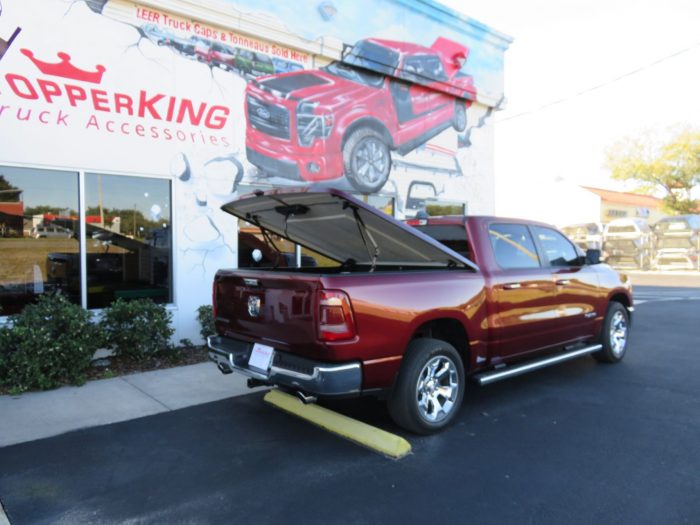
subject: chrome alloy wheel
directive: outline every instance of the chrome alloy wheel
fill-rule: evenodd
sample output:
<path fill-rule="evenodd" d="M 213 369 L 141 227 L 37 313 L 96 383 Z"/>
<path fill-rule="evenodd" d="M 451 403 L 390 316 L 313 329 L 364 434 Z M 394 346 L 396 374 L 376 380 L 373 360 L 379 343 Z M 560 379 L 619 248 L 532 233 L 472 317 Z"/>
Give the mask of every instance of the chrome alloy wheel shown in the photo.
<path fill-rule="evenodd" d="M 619 311 L 616 311 L 613 316 L 610 323 L 610 343 L 613 354 L 618 357 L 622 355 L 624 352 L 626 345 L 628 333 L 628 325 L 627 320 L 623 312 Z"/>
<path fill-rule="evenodd" d="M 389 155 L 383 143 L 378 138 L 367 138 L 359 144 L 354 153 L 354 165 L 357 178 L 363 183 L 371 186 L 379 182 L 385 177 L 389 164 Z"/>
<path fill-rule="evenodd" d="M 445 356 L 437 356 L 429 360 L 420 372 L 416 388 L 416 398 L 420 415 L 425 420 L 432 423 L 439 422 L 445 419 L 454 408 L 459 392 L 459 377 L 455 363 L 449 358 Z"/>

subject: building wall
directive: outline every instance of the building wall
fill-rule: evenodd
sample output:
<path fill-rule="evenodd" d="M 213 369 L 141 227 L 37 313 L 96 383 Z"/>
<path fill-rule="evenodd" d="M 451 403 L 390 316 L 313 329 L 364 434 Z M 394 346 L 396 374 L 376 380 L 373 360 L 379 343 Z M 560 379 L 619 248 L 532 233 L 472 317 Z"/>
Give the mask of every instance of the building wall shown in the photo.
<path fill-rule="evenodd" d="M 615 219 L 622 218 L 638 218 L 647 220 L 649 224 L 653 224 L 666 215 L 659 207 L 636 206 L 612 202 L 603 200 L 600 207 L 600 221 L 605 224 Z"/>
<path fill-rule="evenodd" d="M 538 192 L 533 192 L 527 197 L 530 208 L 527 218 L 540 221 L 562 227 L 575 224 L 594 223 L 599 221 L 601 201 L 600 197 L 575 184 L 565 181 L 557 181 Z M 499 214 L 508 215 L 507 209 L 499 212 Z"/>
<path fill-rule="evenodd" d="M 156 221 L 171 209 L 173 307 L 178 337 L 196 338 L 198 332 L 193 313 L 197 306 L 210 302 L 210 282 L 217 268 L 236 266 L 237 223 L 219 207 L 253 187 L 277 187 L 319 184 L 356 192 L 364 190 L 347 173 L 344 145 L 364 106 L 367 114 L 379 114 L 385 129 L 376 139 L 392 148 L 386 184 L 365 191 L 393 197 L 398 218 L 416 213 L 406 205 L 418 182 L 428 194 L 428 202 L 464 202 L 471 213 L 494 213 L 492 109 L 503 100 L 503 56 L 510 39 L 472 20 L 460 17 L 433 3 L 381 0 L 279 2 L 256 0 L 194 2 L 186 0 L 128 2 L 124 0 L 3 0 L 0 34 L 4 44 L 0 64 L 0 165 L 77 172 L 80 187 L 91 184 L 93 172 L 113 182 L 112 176 L 139 176 L 169 183 L 171 205 L 152 204 L 153 194 L 121 208 L 133 207 L 133 216 L 101 217 L 100 223 L 110 234 L 137 234 L 137 213 Z M 310 147 L 289 147 L 268 134 L 275 119 L 296 118 L 280 116 L 279 107 L 294 102 L 297 114 L 304 99 L 318 129 Z M 397 67 L 371 61 L 356 42 L 370 38 L 390 39 L 403 55 L 433 53 L 440 57 L 444 78 L 422 61 L 418 72 L 402 57 Z M 375 71 L 373 77 L 386 86 L 384 97 L 374 95 L 373 88 L 319 73 L 318 69 L 340 59 L 344 49 L 350 53 L 345 60 Z M 259 111 L 256 129 L 246 111 L 246 93 L 277 100 Z M 217 62 L 210 53 L 215 44 L 235 48 L 233 63 Z M 279 175 L 280 159 L 300 173 L 301 180 L 291 180 Z M 457 126 L 456 103 L 466 106 L 466 126 Z M 260 91 L 256 78 L 267 74 L 281 75 Z M 144 270 L 140 258 L 138 275 L 150 275 L 154 269 Z M 88 252 L 92 241 L 83 237 L 81 246 Z M 329 163 L 315 172 L 311 163 Z M 292 68 L 303 71 L 283 75 Z"/>

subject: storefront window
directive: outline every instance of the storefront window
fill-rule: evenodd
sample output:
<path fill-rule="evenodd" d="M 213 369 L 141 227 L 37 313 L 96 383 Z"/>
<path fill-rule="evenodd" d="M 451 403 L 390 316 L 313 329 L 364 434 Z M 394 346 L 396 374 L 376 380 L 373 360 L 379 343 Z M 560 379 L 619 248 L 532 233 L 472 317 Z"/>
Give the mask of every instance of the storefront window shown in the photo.
<path fill-rule="evenodd" d="M 149 298 L 158 303 L 166 303 L 172 300 L 172 269 L 171 190 L 169 180 L 88 173 L 85 178 L 87 265 L 87 308 L 102 308 L 119 298 L 128 299 Z"/>
<path fill-rule="evenodd" d="M 427 202 L 425 208 L 426 213 L 430 216 L 464 215 L 466 215 L 466 207 L 465 203 L 461 202 L 438 201 L 436 202 Z"/>
<path fill-rule="evenodd" d="M 64 293 L 73 303 L 81 304 L 78 214 L 78 173 L 0 166 L 0 299 L 1 315 L 17 314 L 40 294 L 54 292 Z"/>
<path fill-rule="evenodd" d="M 376 208 L 393 217 L 394 215 L 394 205 L 395 201 L 393 197 L 378 195 L 374 194 L 370 195 L 364 194 L 352 194 L 357 198 L 375 208 Z"/>
<path fill-rule="evenodd" d="M 255 267 L 266 268 L 274 267 L 283 268 L 297 267 L 296 254 L 296 245 L 290 241 L 271 233 L 267 239 L 258 227 L 239 219 L 238 224 L 239 233 L 238 240 L 238 267 L 243 268 Z M 300 261 L 302 267 L 336 267 L 338 263 L 312 250 L 301 246 L 301 257 Z"/>

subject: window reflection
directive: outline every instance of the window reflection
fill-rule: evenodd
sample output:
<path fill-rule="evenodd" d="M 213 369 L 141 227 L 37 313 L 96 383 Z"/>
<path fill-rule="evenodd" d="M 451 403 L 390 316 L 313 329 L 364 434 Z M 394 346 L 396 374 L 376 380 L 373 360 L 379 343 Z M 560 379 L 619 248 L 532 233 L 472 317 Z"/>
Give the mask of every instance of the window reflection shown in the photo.
<path fill-rule="evenodd" d="M 78 214 L 78 173 L 0 166 L 0 304 L 3 316 L 18 313 L 41 293 L 57 292 L 64 293 L 73 303 L 80 304 L 80 272 Z"/>
<path fill-rule="evenodd" d="M 549 261 L 552 266 L 573 266 L 580 265 L 580 258 L 574 247 L 563 235 L 556 231 L 549 228 L 535 226 L 534 230 Z"/>
<path fill-rule="evenodd" d="M 266 238 L 260 228 L 255 225 L 239 219 L 238 224 L 238 268 L 269 268 L 273 267 L 282 268 L 292 268 L 297 266 L 296 251 L 297 245 L 290 241 L 272 233 Z M 300 263 L 302 267 L 317 267 L 322 268 L 337 267 L 339 263 L 308 248 L 300 245 L 301 253 Z M 394 216 L 394 207 L 395 201 L 393 197 L 377 195 L 352 194 L 357 198 L 391 216 Z M 240 195 L 246 195 L 259 190 L 264 191 L 272 189 L 272 187 L 253 186 L 240 186 Z M 257 261 L 253 252 L 257 252 Z"/>
<path fill-rule="evenodd" d="M 295 244 L 290 241 L 272 233 L 266 238 L 258 227 L 239 219 L 238 252 L 238 268 L 251 268 L 255 267 L 266 268 L 276 267 L 281 268 L 292 268 L 297 266 L 296 259 Z M 336 267 L 338 263 L 312 250 L 301 247 L 301 267 Z M 255 250 L 258 252 L 256 260 Z"/>
<path fill-rule="evenodd" d="M 171 302 L 172 265 L 171 260 L 171 195 L 170 182 L 166 180 L 138 177 L 97 174 L 86 174 L 85 178 L 88 308 L 103 308 L 118 298 L 128 299 L 149 298 L 158 303 Z"/>
<path fill-rule="evenodd" d="M 504 269 L 538 268 L 540 264 L 534 242 L 526 225 L 519 224 L 491 224 L 489 227 L 489 235 L 497 264 Z"/>

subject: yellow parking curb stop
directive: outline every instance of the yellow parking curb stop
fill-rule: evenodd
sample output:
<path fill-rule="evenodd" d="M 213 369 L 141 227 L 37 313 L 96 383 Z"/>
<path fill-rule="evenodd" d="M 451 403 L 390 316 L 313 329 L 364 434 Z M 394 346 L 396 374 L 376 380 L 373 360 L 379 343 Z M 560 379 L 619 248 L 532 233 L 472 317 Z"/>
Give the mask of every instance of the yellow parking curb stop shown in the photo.
<path fill-rule="evenodd" d="M 264 397 L 265 401 L 287 412 L 302 418 L 344 438 L 394 459 L 400 459 L 411 452 L 411 444 L 403 438 L 315 404 L 305 404 L 293 396 L 273 388 Z"/>

